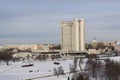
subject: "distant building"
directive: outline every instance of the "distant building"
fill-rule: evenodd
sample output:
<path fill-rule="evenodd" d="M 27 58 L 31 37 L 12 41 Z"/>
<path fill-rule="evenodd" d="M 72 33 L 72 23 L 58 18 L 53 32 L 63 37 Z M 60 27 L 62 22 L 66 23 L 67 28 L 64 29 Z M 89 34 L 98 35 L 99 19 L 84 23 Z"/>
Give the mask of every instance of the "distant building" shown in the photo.
<path fill-rule="evenodd" d="M 120 41 L 116 43 L 115 47 L 115 51 L 116 51 L 120 52 Z"/>
<path fill-rule="evenodd" d="M 100 48 L 99 50 L 93 49 L 89 49 L 88 52 L 88 54 L 100 54 L 101 52 Z"/>
<path fill-rule="evenodd" d="M 51 45 L 47 44 L 37 44 L 37 50 L 49 50 L 49 46 Z"/>
<path fill-rule="evenodd" d="M 27 50 L 28 49 L 33 50 L 37 50 L 37 44 L 21 44 L 19 45 L 5 45 L 4 48 L 9 48 L 7 49 L 12 48 L 13 48 L 21 50 Z"/>
<path fill-rule="evenodd" d="M 76 19 L 72 21 L 63 21 L 61 22 L 61 26 L 62 40 L 61 49 L 64 51 L 71 51 L 80 52 L 84 52 L 85 50 L 85 32 L 84 19 Z"/>
<path fill-rule="evenodd" d="M 27 58 L 28 56 L 31 57 L 32 55 L 32 53 L 28 52 L 18 52 L 20 53 L 15 53 L 13 56 L 13 58 Z"/>
<path fill-rule="evenodd" d="M 115 42 L 104 42 L 105 46 L 112 47 L 114 47 L 115 46 Z"/>
<path fill-rule="evenodd" d="M 97 43 L 98 42 L 96 38 L 95 37 L 92 41 L 92 43 Z"/>
<path fill-rule="evenodd" d="M 93 39 L 91 44 L 93 49 L 96 49 L 98 44 L 98 40 L 97 42 L 96 38 Z"/>
<path fill-rule="evenodd" d="M 51 47 L 57 46 L 54 44 L 19 44 L 17 45 L 7 45 L 3 46 L 4 49 L 8 49 L 12 48 L 22 50 L 31 50 L 33 52 L 49 52 Z"/>
<path fill-rule="evenodd" d="M 4 49 L 3 48 L 3 46 L 0 46 L 0 50 Z"/>

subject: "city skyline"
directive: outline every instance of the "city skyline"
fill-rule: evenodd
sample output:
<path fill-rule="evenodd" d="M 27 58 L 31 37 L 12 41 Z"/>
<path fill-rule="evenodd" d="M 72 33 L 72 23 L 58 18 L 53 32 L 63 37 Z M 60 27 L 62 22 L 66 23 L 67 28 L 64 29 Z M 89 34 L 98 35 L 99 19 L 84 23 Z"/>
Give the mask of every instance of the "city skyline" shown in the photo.
<path fill-rule="evenodd" d="M 85 23 L 86 42 L 91 42 L 92 39 L 96 37 L 98 41 L 113 41 L 120 40 L 119 34 L 120 30 L 120 22 L 119 24 L 120 18 L 120 1 L 118 0 L 102 0 L 98 1 L 94 0 L 90 1 L 86 0 L 72 0 L 66 1 L 62 0 L 58 1 L 54 0 L 18 0 L 1 0 L 0 3 L 0 45 L 7 44 L 22 44 L 41 43 L 61 43 L 61 33 L 60 24 L 62 20 L 69 20 L 67 21 L 77 18 L 81 18 L 85 19 L 86 22 Z"/>

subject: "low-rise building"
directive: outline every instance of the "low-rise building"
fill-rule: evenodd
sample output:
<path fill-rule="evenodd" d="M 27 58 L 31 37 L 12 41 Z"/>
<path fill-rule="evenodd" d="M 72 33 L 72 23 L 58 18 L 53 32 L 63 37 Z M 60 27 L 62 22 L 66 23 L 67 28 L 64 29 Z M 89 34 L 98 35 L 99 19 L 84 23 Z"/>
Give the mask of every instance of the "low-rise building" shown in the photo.
<path fill-rule="evenodd" d="M 104 45 L 110 47 L 114 47 L 115 46 L 115 42 L 104 42 Z"/>
<path fill-rule="evenodd" d="M 120 52 L 120 41 L 116 43 L 115 47 L 115 51 Z"/>
<path fill-rule="evenodd" d="M 98 50 L 94 49 L 89 49 L 88 52 L 88 54 L 101 54 L 101 49 Z"/>
<path fill-rule="evenodd" d="M 55 46 L 57 45 L 49 44 L 20 44 L 18 45 L 6 45 L 2 48 L 7 49 L 8 49 L 12 48 L 22 50 L 31 50 L 33 52 L 38 52 L 42 51 L 40 52 L 49 51 L 51 47 Z"/>
<path fill-rule="evenodd" d="M 20 53 L 15 53 L 13 56 L 13 58 L 25 58 L 33 56 L 32 55 L 32 53 L 26 52 L 18 52 Z"/>
<path fill-rule="evenodd" d="M 4 49 L 3 48 L 3 46 L 0 46 L 0 50 Z"/>
<path fill-rule="evenodd" d="M 8 48 L 13 48 L 21 50 L 27 50 L 28 49 L 33 50 L 37 50 L 37 45 L 35 44 L 22 44 L 18 45 L 5 45 L 4 48 L 10 49 Z"/>

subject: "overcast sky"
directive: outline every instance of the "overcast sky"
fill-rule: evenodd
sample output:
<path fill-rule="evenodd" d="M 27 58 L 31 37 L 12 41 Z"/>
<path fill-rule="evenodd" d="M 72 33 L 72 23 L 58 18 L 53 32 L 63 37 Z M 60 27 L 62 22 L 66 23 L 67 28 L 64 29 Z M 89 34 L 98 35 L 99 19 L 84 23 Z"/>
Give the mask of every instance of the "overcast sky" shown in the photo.
<path fill-rule="evenodd" d="M 61 41 L 61 32 L 60 24 L 62 20 L 72 20 L 75 18 L 81 18 L 85 19 L 86 35 L 86 42 L 91 42 L 92 39 L 95 38 L 100 41 L 115 41 L 120 40 L 120 0 L 0 0 L 0 43 L 1 45 L 6 44 L 25 44 L 40 43 L 38 44 L 45 43 L 60 43 Z"/>

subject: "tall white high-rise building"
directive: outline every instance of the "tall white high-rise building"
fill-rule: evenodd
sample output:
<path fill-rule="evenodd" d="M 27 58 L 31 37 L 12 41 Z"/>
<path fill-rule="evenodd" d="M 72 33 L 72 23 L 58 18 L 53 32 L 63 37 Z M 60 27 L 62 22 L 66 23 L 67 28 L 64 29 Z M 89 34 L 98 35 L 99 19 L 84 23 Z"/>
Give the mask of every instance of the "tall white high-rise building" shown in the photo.
<path fill-rule="evenodd" d="M 61 23 L 61 27 L 62 39 L 61 43 L 62 41 L 61 46 L 62 50 L 67 51 L 83 52 L 85 51 L 85 32 L 84 19 L 76 19 L 72 21 L 62 21 Z"/>

